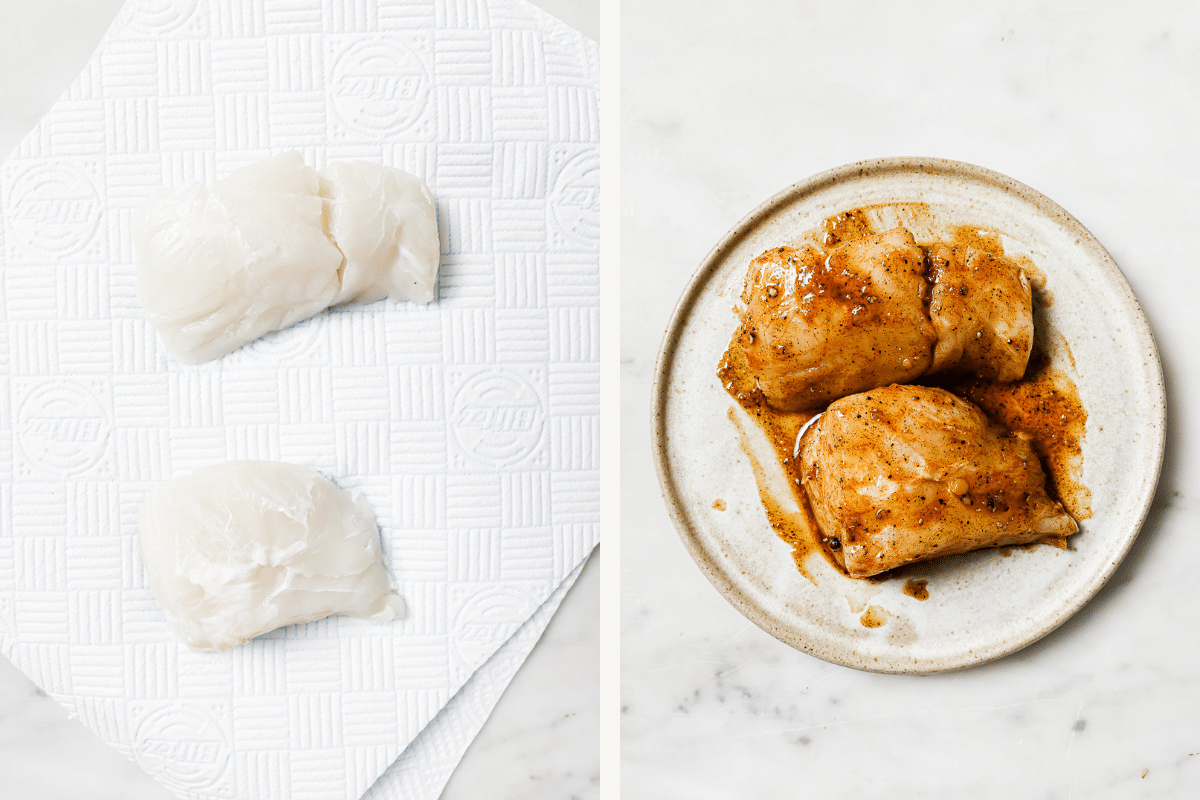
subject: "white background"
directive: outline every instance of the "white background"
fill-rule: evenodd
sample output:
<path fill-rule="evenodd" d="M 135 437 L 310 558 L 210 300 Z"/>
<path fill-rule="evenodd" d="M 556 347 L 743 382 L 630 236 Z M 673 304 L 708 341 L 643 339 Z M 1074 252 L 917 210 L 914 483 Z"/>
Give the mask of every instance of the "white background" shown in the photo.
<path fill-rule="evenodd" d="M 1200 796 L 1200 642 L 1193 625 L 1200 546 L 1200 454 L 1194 441 L 1200 416 L 1200 355 L 1196 346 L 1200 281 L 1194 237 L 1200 208 L 1200 6 L 1183 2 L 1094 3 L 820 2 L 696 0 L 686 10 L 667 0 L 638 0 L 622 7 L 622 797 L 626 800 L 745 798 L 1188 798 Z M 655 357 L 673 306 L 695 267 L 722 235 L 760 202 L 815 172 L 858 160 L 899 155 L 941 157 L 977 163 L 1033 186 L 1072 212 L 1112 253 L 1144 305 L 1162 357 L 1169 403 L 1165 465 L 1150 516 L 1130 554 L 1104 589 L 1062 628 L 1029 648 L 991 665 L 942 676 L 885 676 L 828 665 L 783 645 L 747 621 L 709 584 L 682 548 L 659 494 L 650 451 L 650 393 Z"/>
<path fill-rule="evenodd" d="M 444 800 L 487 797 L 542 799 L 598 797 L 599 683 L 599 554 L 593 557 L 525 665 L 521 669 L 443 793 Z M 168 800 L 174 796 L 109 747 L 42 693 L 4 658 L 0 656 L 0 798 L 8 800 Z M 7 156 L 81 70 L 120 7 L 120 0 L 0 0 L 0 160 Z M 599 37 L 599 7 L 597 0 L 537 0 L 536 4 L 594 39 Z"/>

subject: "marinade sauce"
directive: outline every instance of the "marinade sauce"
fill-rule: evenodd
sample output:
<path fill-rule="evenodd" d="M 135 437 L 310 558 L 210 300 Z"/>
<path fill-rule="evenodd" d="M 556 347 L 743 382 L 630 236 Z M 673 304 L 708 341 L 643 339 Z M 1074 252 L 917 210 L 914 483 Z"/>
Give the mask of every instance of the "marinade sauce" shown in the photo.
<path fill-rule="evenodd" d="M 770 407 L 757 387 L 739 348 L 731 346 L 722 357 L 718 370 L 718 375 L 724 387 L 765 435 L 772 445 L 776 460 L 787 476 L 787 483 L 799 509 L 799 514 L 791 513 L 769 488 L 765 472 L 767 465 L 761 464 L 752 449 L 746 443 L 740 422 L 731 408 L 729 413 L 730 421 L 738 428 L 743 440 L 743 449 L 750 461 L 769 524 L 779 537 L 791 546 L 796 567 L 810 580 L 815 580 L 804 564 L 814 551 L 820 551 L 832 565 L 844 572 L 830 549 L 830 542 L 821 533 L 800 482 L 798 461 L 793 452 L 796 439 L 803 425 L 819 412 L 814 411 L 796 412 L 781 412 Z"/>

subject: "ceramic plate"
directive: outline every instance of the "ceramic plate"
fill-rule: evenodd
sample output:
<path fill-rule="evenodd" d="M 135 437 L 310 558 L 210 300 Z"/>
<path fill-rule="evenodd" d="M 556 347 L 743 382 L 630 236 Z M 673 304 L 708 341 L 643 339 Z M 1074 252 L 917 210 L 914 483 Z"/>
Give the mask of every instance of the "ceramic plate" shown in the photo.
<path fill-rule="evenodd" d="M 722 239 L 703 262 L 681 298 L 659 353 L 653 401 L 654 448 L 663 494 L 685 545 L 708 578 L 745 616 L 782 641 L 827 661 L 872 671 L 917 673 L 951 670 L 996 659 L 1031 643 L 1068 619 L 1105 583 L 1130 547 L 1149 508 L 1159 473 L 1164 443 L 1165 405 L 1161 369 L 1147 321 L 1125 278 L 1104 248 L 1075 218 L 1045 196 L 1003 175 L 973 165 L 937 159 L 901 158 L 861 162 L 825 172 L 788 188 L 753 211 Z M 1082 482 L 1091 492 L 1092 513 L 1065 551 L 1050 546 L 983 551 L 906 568 L 906 577 L 928 580 L 928 598 L 922 601 L 903 592 L 904 580 L 875 582 L 850 579 L 813 560 L 815 584 L 797 570 L 789 547 L 769 528 L 750 463 L 728 414 L 735 405 L 714 374 L 737 322 L 734 312 L 749 261 L 768 248 L 789 244 L 833 214 L 858 206 L 925 203 L 940 227 L 965 225 L 1000 231 L 1007 254 L 1030 258 L 1047 276 L 1036 320 L 1038 340 L 1056 366 L 1072 376 L 1087 414 Z M 870 629 L 861 620 L 865 607 L 880 609 L 884 624 Z"/>

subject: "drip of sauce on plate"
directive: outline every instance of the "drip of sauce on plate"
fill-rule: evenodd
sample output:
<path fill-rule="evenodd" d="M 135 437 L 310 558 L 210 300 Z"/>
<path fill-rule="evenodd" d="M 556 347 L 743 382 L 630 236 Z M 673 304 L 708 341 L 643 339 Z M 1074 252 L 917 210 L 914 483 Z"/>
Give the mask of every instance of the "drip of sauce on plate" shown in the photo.
<path fill-rule="evenodd" d="M 877 628 L 883 626 L 887 621 L 890 615 L 886 610 L 878 606 L 873 605 L 868 607 L 860 618 L 860 622 L 864 627 L 871 628 Z"/>
<path fill-rule="evenodd" d="M 1048 489 L 1077 520 L 1091 518 L 1090 492 L 1082 483 L 1082 443 L 1087 416 L 1070 375 L 1052 365 L 1048 357 L 1035 345 L 1024 378 L 1014 383 L 1004 384 L 966 376 L 930 375 L 916 382 L 941 387 L 980 406 L 987 414 L 1010 429 L 1028 433 L 1049 477 Z M 819 530 L 803 489 L 794 451 L 797 433 L 819 411 L 783 412 L 769 407 L 737 343 L 740 327 L 716 370 L 722 386 L 760 428 L 772 444 L 780 467 L 787 473 L 789 489 L 801 511 L 800 516 L 783 512 L 780 502 L 767 490 L 764 469 L 753 455 L 732 409 L 729 416 L 739 427 L 743 449 L 750 457 L 767 517 L 777 534 L 792 546 L 796 566 L 810 580 L 814 579 L 803 563 L 813 552 L 820 552 L 831 566 L 847 575 L 835 553 L 841 546 L 839 539 L 827 537 Z M 826 218 L 819 230 L 803 236 L 828 248 L 902 224 L 915 233 L 932 229 L 931 212 L 925 203 L 863 205 Z M 950 243 L 1006 257 L 1000 232 L 973 226 L 958 226 L 951 231 Z M 1016 257 L 1034 289 L 1037 303 L 1049 307 L 1053 299 L 1045 289 L 1045 274 L 1025 256 Z M 862 617 L 863 626 L 877 627 L 885 623 L 887 612 L 873 606 Z M 922 601 L 928 597 L 927 581 L 908 580 L 904 592 Z M 1048 542 L 1065 549 L 1065 536 Z M 894 570 L 876 577 L 886 580 L 897 577 Z M 1025 545 L 1021 550 L 1031 550 L 1037 545 Z M 1069 347 L 1063 347 L 1073 365 Z"/>
<path fill-rule="evenodd" d="M 930 230 L 934 221 L 930 206 L 924 202 L 870 204 L 847 210 L 825 219 L 818 230 L 800 237 L 827 249 L 860 238 L 901 226 L 905 227 L 920 241 L 923 233 Z"/>
<path fill-rule="evenodd" d="M 1000 233 L 996 231 L 972 226 L 957 226 L 951 231 L 950 244 L 958 246 L 968 246 L 997 256 L 1004 257 L 1005 253 Z"/>
<path fill-rule="evenodd" d="M 844 242 L 870 235 L 873 230 L 873 225 L 867 217 L 867 207 L 862 207 L 842 212 L 827 218 L 823 221 L 821 243 L 826 247 L 832 247 Z"/>
<path fill-rule="evenodd" d="M 1052 366 L 1047 355 L 1035 346 L 1024 378 L 1012 384 L 1003 384 L 969 377 L 951 376 L 926 385 L 937 385 L 978 405 L 992 418 L 1010 429 L 1031 435 L 1033 445 L 1048 475 L 1051 492 L 1076 520 L 1091 518 L 1091 492 L 1082 483 L 1082 445 L 1087 417 L 1074 382 L 1067 373 Z"/>
<path fill-rule="evenodd" d="M 773 492 L 767 474 L 768 465 L 764 465 L 747 439 L 748 434 L 735 410 L 730 408 L 727 416 L 738 430 L 743 451 L 750 461 L 761 501 L 769 523 L 776 535 L 791 547 L 794 561 L 799 571 L 816 585 L 815 578 L 806 566 L 807 559 L 816 551 L 820 550 L 821 534 L 802 488 L 796 486 L 791 492 L 796 501 L 797 509 L 789 508 L 784 500 Z M 786 463 L 784 469 L 791 486 L 793 472 Z"/>
<path fill-rule="evenodd" d="M 738 429 L 743 449 L 750 461 L 768 521 L 777 534 L 793 548 L 793 558 L 800 572 L 811 581 L 816 582 L 805 564 L 810 555 L 819 551 L 836 570 L 845 574 L 845 570 L 832 553 L 841 545 L 840 541 L 827 538 L 821 533 L 801 484 L 798 460 L 794 454 L 796 437 L 802 427 L 816 412 L 781 412 L 770 407 L 757 387 L 739 348 L 731 347 L 722 358 L 717 372 L 722 385 L 766 436 L 772 446 L 778 465 L 786 473 L 788 488 L 800 511 L 799 515 L 785 511 L 781 502 L 769 489 L 764 467 L 746 440 L 746 434 L 733 408 L 729 410 L 728 416 Z"/>
<path fill-rule="evenodd" d="M 905 594 L 920 601 L 923 601 L 929 598 L 928 583 L 928 579 L 922 579 L 918 580 L 910 579 L 905 582 L 903 589 Z"/>

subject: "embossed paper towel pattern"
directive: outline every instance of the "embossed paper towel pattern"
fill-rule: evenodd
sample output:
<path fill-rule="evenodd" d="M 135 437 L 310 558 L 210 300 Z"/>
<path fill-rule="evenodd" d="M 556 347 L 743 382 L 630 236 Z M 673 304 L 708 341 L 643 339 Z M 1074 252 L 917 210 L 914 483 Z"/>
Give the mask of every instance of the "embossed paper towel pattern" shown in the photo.
<path fill-rule="evenodd" d="M 354 798 L 360 796 L 473 673 L 531 615 L 595 545 L 598 508 L 598 132 L 594 45 L 519 0 L 141 0 L 128 4 L 75 84 L 0 168 L 3 268 L 0 311 L 0 646 L 13 661 L 103 737 L 184 797 Z M 439 300 L 427 308 L 387 303 L 330 312 L 199 368 L 181 368 L 165 354 L 135 301 L 129 227 L 131 211 L 156 187 L 194 178 L 210 182 L 242 165 L 291 148 L 319 169 L 330 159 L 367 158 L 421 174 L 437 194 L 442 256 Z M 371 499 L 411 618 L 382 627 L 340 617 L 289 628 L 224 654 L 191 654 L 171 637 L 146 586 L 135 538 L 136 515 L 155 482 L 234 457 L 280 459 L 311 465 Z"/>

